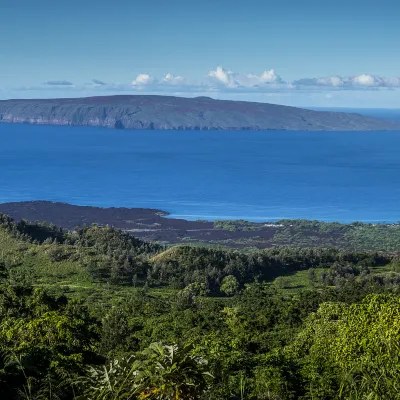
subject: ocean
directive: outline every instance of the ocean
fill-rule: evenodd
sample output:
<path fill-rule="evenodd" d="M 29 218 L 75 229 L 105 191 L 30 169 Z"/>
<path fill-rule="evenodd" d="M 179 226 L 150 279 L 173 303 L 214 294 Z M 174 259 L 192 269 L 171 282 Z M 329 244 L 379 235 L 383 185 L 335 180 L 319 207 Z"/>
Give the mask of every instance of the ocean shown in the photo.
<path fill-rule="evenodd" d="M 132 207 L 155 208 L 170 212 L 173 217 L 195 220 L 240 219 L 255 221 L 274 221 L 282 218 L 350 222 L 354 221 L 375 222 L 399 222 L 400 215 L 400 132 L 360 132 L 218 131 L 134 131 L 87 127 L 70 127 L 0 124 L 0 202 L 35 200 L 46 200 L 105 207 Z"/>

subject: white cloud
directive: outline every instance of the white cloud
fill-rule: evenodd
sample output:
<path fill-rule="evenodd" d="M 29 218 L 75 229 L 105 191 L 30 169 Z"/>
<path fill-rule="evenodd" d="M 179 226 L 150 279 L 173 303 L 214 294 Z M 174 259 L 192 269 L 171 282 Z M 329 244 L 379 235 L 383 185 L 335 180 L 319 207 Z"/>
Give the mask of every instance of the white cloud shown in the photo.
<path fill-rule="evenodd" d="M 356 86 L 373 87 L 400 87 L 400 78 L 388 78 L 372 75 L 366 74 L 363 74 L 350 78 L 351 83 Z"/>
<path fill-rule="evenodd" d="M 344 82 L 342 78 L 338 76 L 330 76 L 332 77 L 323 78 L 319 78 L 318 81 L 319 84 L 324 85 L 336 87 L 340 87 L 344 85 Z"/>
<path fill-rule="evenodd" d="M 146 73 L 139 74 L 132 82 L 118 83 L 107 83 L 94 79 L 89 83 L 75 84 L 68 81 L 50 81 L 34 86 L 16 88 L 12 89 L 19 92 L 26 91 L 57 92 L 63 95 L 67 92 L 89 95 L 91 93 L 116 94 L 120 93 L 133 94 L 137 93 L 146 94 L 165 94 L 185 96 L 195 96 L 202 95 L 215 97 L 224 96 L 254 96 L 258 95 L 263 96 L 278 94 L 284 96 L 289 96 L 295 93 L 316 94 L 331 96 L 329 93 L 336 93 L 340 91 L 357 91 L 362 92 L 369 91 L 373 92 L 400 89 L 400 78 L 388 78 L 375 75 L 363 74 L 347 77 L 336 75 L 314 78 L 303 78 L 288 84 L 278 75 L 274 69 L 266 70 L 258 75 L 253 73 L 239 73 L 219 66 L 204 77 L 202 83 L 189 80 L 182 76 L 169 73 L 158 78 Z"/>
<path fill-rule="evenodd" d="M 170 73 L 167 73 L 164 78 L 160 80 L 155 78 L 148 74 L 139 74 L 136 79 L 132 81 L 132 88 L 135 89 L 141 89 L 139 90 L 145 89 L 152 90 L 161 89 L 169 91 L 169 87 L 177 88 L 176 87 L 187 87 L 191 86 L 186 80 L 183 76 L 177 76 Z"/>
<path fill-rule="evenodd" d="M 184 77 L 180 76 L 176 76 L 170 73 L 169 73 L 163 78 L 162 82 L 172 85 L 181 85 L 186 84 L 186 80 Z"/>
<path fill-rule="evenodd" d="M 233 88 L 233 87 L 237 87 L 234 77 L 235 75 L 232 71 L 226 70 L 221 66 L 218 66 L 216 70 L 208 72 L 210 73 L 207 75 L 219 83 L 223 83 L 225 86 Z"/>
<path fill-rule="evenodd" d="M 355 85 L 362 86 L 367 86 L 371 87 L 376 86 L 380 86 L 383 82 L 378 78 L 371 75 L 363 74 L 350 78 L 350 82 Z"/>
<path fill-rule="evenodd" d="M 132 86 L 140 87 L 141 86 L 146 86 L 150 84 L 154 81 L 154 78 L 147 74 L 139 74 L 136 78 L 136 79 L 132 81 Z"/>
<path fill-rule="evenodd" d="M 274 69 L 264 71 L 264 72 L 259 75 L 251 74 L 243 74 L 234 72 L 230 70 L 227 70 L 221 66 L 219 66 L 214 70 L 213 70 L 208 73 L 208 77 L 216 84 L 224 86 L 229 89 L 246 88 L 255 88 L 264 86 L 272 84 L 286 84 L 279 75 L 277 75 Z"/>
<path fill-rule="evenodd" d="M 297 80 L 293 82 L 293 85 L 303 87 L 301 86 L 314 87 L 328 87 L 339 88 L 344 86 L 345 85 L 345 81 L 342 77 L 338 76 L 329 76 L 331 77 L 315 78 L 304 78 Z"/>
<path fill-rule="evenodd" d="M 334 76 L 319 78 L 304 78 L 293 82 L 293 85 L 300 87 L 325 87 L 343 89 L 362 89 L 393 88 L 400 88 L 400 78 L 386 78 L 375 75 L 365 74 L 361 74 L 356 76 L 346 77 Z"/>
<path fill-rule="evenodd" d="M 397 77 L 393 78 L 385 78 L 386 83 L 388 87 L 400 87 L 400 77 Z"/>
<path fill-rule="evenodd" d="M 248 74 L 238 75 L 238 80 L 241 85 L 245 87 L 253 87 L 260 86 L 268 84 L 283 84 L 285 83 L 280 76 L 277 75 L 274 69 L 264 71 L 261 75 Z"/>

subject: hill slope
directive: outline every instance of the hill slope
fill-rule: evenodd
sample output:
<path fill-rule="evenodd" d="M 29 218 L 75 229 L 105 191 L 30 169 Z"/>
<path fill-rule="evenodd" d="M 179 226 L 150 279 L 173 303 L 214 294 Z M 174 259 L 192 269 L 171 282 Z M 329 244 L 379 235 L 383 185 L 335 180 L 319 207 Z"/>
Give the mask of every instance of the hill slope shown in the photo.
<path fill-rule="evenodd" d="M 133 96 L 116 96 L 64 99 L 26 100 L 10 100 L 0 101 L 0 122 L 89 126 L 99 126 L 119 129 L 198 130 L 294 130 L 341 131 L 364 130 L 400 130 L 400 122 L 377 119 L 356 114 L 316 111 L 264 103 L 218 100 L 205 97 L 191 98 L 135 95 Z"/>

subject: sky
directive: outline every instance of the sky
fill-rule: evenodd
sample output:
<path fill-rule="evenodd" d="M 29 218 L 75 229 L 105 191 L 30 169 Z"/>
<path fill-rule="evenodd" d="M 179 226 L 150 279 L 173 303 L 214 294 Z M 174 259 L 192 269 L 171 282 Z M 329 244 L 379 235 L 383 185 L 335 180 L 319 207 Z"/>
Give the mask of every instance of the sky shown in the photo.
<path fill-rule="evenodd" d="M 275 0 L 168 0 L 107 0 L 50 0 L 0 0 L 0 99 L 19 98 L 76 97 L 113 94 L 164 94 L 190 97 L 207 95 L 216 98 L 267 102 L 297 106 L 373 108 L 400 108 L 400 2 L 396 0 L 371 1 L 367 0 Z"/>

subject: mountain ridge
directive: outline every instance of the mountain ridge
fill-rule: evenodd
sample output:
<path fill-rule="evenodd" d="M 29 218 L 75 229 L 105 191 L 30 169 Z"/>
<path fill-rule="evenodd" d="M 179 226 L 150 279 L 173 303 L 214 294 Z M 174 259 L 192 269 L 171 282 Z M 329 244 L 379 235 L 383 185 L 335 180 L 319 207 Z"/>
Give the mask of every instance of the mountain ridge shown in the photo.
<path fill-rule="evenodd" d="M 74 98 L 46 99 L 22 99 L 0 100 L 0 123 L 17 123 L 84 126 L 98 126 L 119 129 L 196 130 L 292 130 L 315 131 L 351 131 L 374 130 L 400 130 L 400 122 L 392 121 L 349 113 L 325 111 L 316 111 L 294 107 L 265 103 L 228 100 L 218 100 L 207 97 L 186 98 L 182 97 L 147 95 L 119 95 L 115 96 L 105 96 Z"/>

